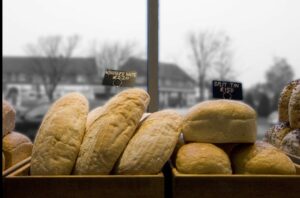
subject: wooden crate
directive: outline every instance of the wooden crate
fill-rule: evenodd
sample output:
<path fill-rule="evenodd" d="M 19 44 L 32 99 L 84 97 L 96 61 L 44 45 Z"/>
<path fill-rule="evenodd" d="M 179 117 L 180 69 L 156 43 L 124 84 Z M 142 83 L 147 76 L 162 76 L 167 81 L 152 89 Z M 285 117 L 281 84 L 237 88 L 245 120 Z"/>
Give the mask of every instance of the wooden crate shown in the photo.
<path fill-rule="evenodd" d="M 233 197 L 241 198 L 245 198 L 249 197 L 254 198 L 258 197 L 275 198 L 300 198 L 300 175 L 201 175 L 181 174 L 171 165 L 172 182 L 171 186 L 173 198 L 192 198 L 196 197 L 207 198 L 209 197 L 216 198 L 220 197 L 225 198 L 235 198 Z"/>
<path fill-rule="evenodd" d="M 110 198 L 131 197 L 152 198 L 156 197 L 160 198 L 164 197 L 164 177 L 162 173 L 157 175 L 129 175 L 127 176 L 123 175 L 81 176 L 77 175 L 63 176 L 30 176 L 28 175 L 30 168 L 30 160 L 29 162 L 20 167 L 3 177 L 3 183 L 4 197 L 21 197 L 23 198 L 28 197 L 32 198 L 36 197 L 40 198 L 45 197 L 56 197 L 73 198 L 82 197 L 90 198 L 97 197 Z"/>

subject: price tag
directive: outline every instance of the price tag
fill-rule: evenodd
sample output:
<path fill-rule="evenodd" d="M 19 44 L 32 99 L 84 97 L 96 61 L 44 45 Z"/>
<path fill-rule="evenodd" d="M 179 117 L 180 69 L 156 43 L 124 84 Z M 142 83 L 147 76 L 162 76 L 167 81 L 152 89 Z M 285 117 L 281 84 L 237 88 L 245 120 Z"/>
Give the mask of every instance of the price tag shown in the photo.
<path fill-rule="evenodd" d="M 124 71 L 116 70 L 106 69 L 102 84 L 105 85 L 110 86 L 125 87 L 129 87 L 134 86 L 137 74 L 137 72 L 135 71 Z"/>
<path fill-rule="evenodd" d="M 213 80 L 212 83 L 213 98 L 228 99 L 239 100 L 243 100 L 242 83 L 237 82 L 221 81 Z"/>

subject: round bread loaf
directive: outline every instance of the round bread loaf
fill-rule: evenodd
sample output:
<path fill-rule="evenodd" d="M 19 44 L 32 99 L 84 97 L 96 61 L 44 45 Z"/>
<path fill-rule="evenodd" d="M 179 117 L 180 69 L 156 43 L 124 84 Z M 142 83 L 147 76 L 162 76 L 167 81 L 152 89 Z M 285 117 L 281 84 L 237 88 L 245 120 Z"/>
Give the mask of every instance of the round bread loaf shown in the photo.
<path fill-rule="evenodd" d="M 95 123 L 95 121 L 102 112 L 103 111 L 103 107 L 101 106 L 99 107 L 98 107 L 89 112 L 87 117 L 86 126 L 86 130 L 87 132 L 89 128 L 94 121 Z"/>
<path fill-rule="evenodd" d="M 285 136 L 293 130 L 289 127 L 289 123 L 287 122 L 281 122 L 279 123 L 274 125 L 270 139 L 269 143 L 275 146 L 275 147 L 280 148 L 281 144 L 282 141 Z"/>
<path fill-rule="evenodd" d="M 214 100 L 202 102 L 191 108 L 185 117 L 185 120 L 183 128 L 184 140 L 194 142 L 219 143 L 250 143 L 255 142 L 256 138 L 256 113 L 251 107 L 246 104 L 242 102 L 222 99 L 223 100 Z"/>
<path fill-rule="evenodd" d="M 300 128 L 300 84 L 296 86 L 295 87 L 291 95 L 289 103 L 289 109 L 288 107 L 289 113 L 289 120 L 291 128 Z"/>
<path fill-rule="evenodd" d="M 179 135 L 183 119 L 176 111 L 172 110 L 164 110 L 153 113 L 143 121 L 137 131 L 133 137 L 129 142 L 116 167 L 115 172 L 118 174 L 131 174 L 135 175 L 140 174 L 156 174 L 160 172 L 163 166 L 167 161 L 170 157 L 176 145 Z"/>
<path fill-rule="evenodd" d="M 223 150 L 212 144 L 206 143 L 190 143 L 185 145 L 180 148 L 177 154 L 176 161 L 176 166 L 177 170 L 181 173 L 190 174 L 230 174 L 232 173 L 230 160 L 226 153 Z"/>
<path fill-rule="evenodd" d="M 2 136 L 4 136 L 10 132 L 12 132 L 14 129 L 15 125 L 15 121 L 16 113 L 14 109 L 7 101 L 3 100 L 2 101 L 2 132 Z"/>
<path fill-rule="evenodd" d="M 100 111 L 93 123 L 91 123 L 87 131 L 80 149 L 79 155 L 77 159 L 74 174 L 84 174 L 88 175 L 105 174 L 109 174 L 134 133 L 143 114 L 148 106 L 150 98 L 147 92 L 142 89 L 133 88 L 125 90 L 119 93 L 112 98 L 103 106 L 103 110 Z"/>
<path fill-rule="evenodd" d="M 300 84 L 300 80 L 291 81 L 291 82 L 285 86 L 280 95 L 279 101 L 278 103 L 278 107 L 279 121 L 284 122 L 289 122 L 289 106 L 290 98 L 292 94 L 293 89 L 298 85 Z"/>
<path fill-rule="evenodd" d="M 48 111 L 43 120 L 37 134 L 34 142 L 30 172 L 33 175 L 70 175 L 74 166 L 77 157 L 79 152 L 81 143 L 84 135 L 88 111 L 89 108 L 87 99 L 81 93 L 69 93 L 57 100 Z"/>
<path fill-rule="evenodd" d="M 281 143 L 281 149 L 287 153 L 300 157 L 300 129 L 297 129 L 292 131 L 284 137 Z"/>
<path fill-rule="evenodd" d="M 270 144 L 258 140 L 255 144 L 251 144 L 241 145 L 235 148 L 231 156 L 234 173 L 239 174 L 295 174 L 296 170 L 294 165 L 290 158 L 287 156 L 280 150 Z"/>
<path fill-rule="evenodd" d="M 33 146 L 31 140 L 26 136 L 20 133 L 16 132 L 12 132 L 4 136 L 2 142 L 3 140 L 2 150 L 4 154 L 5 158 L 5 167 L 6 169 L 31 156 Z"/>

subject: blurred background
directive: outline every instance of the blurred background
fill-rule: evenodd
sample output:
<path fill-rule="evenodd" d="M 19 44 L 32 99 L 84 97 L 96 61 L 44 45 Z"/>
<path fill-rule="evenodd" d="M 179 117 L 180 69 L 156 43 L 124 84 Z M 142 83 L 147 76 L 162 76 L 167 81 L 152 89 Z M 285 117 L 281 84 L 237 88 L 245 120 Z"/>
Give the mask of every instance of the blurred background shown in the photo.
<path fill-rule="evenodd" d="M 113 0 L 107 1 L 87 0 L 83 1 L 75 0 L 26 0 L 3 0 L 3 17 L 2 98 L 9 101 L 17 110 L 16 130 L 25 134 L 33 140 L 43 117 L 51 105 L 56 99 L 69 92 L 78 91 L 84 94 L 90 102 L 90 109 L 102 105 L 122 88 L 102 86 L 105 69 L 117 69 L 127 71 L 137 71 L 136 86 L 147 90 L 147 0 Z M 192 106 L 199 102 L 211 98 L 211 80 L 237 81 L 243 83 L 244 101 L 253 107 L 258 112 L 258 139 L 262 139 L 264 132 L 278 119 L 277 105 L 280 92 L 287 83 L 300 77 L 300 32 L 299 13 L 300 1 L 293 0 L 160 0 L 159 5 L 159 109 L 173 108 L 183 114 Z"/>

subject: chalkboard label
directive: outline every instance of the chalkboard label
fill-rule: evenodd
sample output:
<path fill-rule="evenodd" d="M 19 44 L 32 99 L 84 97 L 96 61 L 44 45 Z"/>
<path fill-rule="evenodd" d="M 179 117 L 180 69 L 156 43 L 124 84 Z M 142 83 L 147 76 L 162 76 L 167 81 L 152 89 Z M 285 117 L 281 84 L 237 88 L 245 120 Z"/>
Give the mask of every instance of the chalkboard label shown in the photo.
<path fill-rule="evenodd" d="M 137 72 L 135 71 L 124 71 L 116 70 L 106 69 L 102 84 L 105 85 L 110 86 L 125 87 L 129 87 L 134 86 L 137 74 Z"/>
<path fill-rule="evenodd" d="M 221 81 L 213 80 L 212 83 L 213 98 L 228 99 L 239 100 L 243 100 L 242 83 L 237 82 Z"/>

